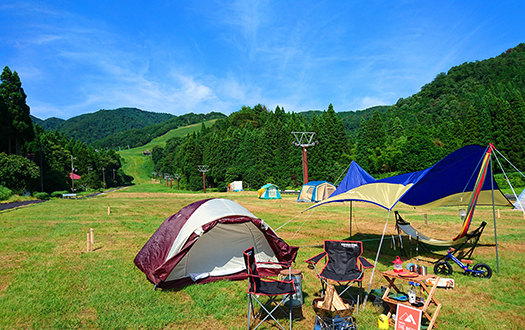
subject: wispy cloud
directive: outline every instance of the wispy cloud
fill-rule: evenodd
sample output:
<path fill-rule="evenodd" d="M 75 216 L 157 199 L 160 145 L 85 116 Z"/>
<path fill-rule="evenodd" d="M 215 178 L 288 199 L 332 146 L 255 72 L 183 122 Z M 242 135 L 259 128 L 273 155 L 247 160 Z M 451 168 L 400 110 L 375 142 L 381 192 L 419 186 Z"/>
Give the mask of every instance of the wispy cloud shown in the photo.
<path fill-rule="evenodd" d="M 337 111 L 355 110 L 379 104 L 391 104 L 416 92 L 439 73 L 468 60 L 484 59 L 475 55 L 479 52 L 494 56 L 513 46 L 521 39 L 520 12 L 515 5 L 504 6 L 469 4 L 427 3 L 408 1 L 393 3 L 376 2 L 360 3 L 304 0 L 300 2 L 197 0 L 185 4 L 161 0 L 154 5 L 113 3 L 94 0 L 88 3 L 68 2 L 60 5 L 44 0 L 8 1 L 0 5 L 0 20 L 4 23 L 0 33 L 0 64 L 9 66 L 20 74 L 33 114 L 68 118 L 83 113 L 126 106 L 176 114 L 216 111 L 227 113 L 239 110 L 242 105 L 264 104 L 272 110 L 277 104 L 291 111 L 326 109 L 331 102 Z M 483 38 L 487 34 L 499 38 Z"/>

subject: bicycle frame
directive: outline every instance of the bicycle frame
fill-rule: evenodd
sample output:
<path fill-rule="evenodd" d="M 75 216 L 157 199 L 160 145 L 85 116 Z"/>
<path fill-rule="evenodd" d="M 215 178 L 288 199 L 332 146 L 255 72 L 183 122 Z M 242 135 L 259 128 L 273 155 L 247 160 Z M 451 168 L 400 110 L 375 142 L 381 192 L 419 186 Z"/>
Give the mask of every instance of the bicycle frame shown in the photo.
<path fill-rule="evenodd" d="M 483 272 L 475 270 L 469 268 L 469 266 L 464 264 L 451 253 L 450 251 L 451 250 L 447 251 L 447 255 L 445 259 L 445 261 L 448 261 L 450 258 L 453 261 L 467 273 L 474 273 L 479 274 Z"/>

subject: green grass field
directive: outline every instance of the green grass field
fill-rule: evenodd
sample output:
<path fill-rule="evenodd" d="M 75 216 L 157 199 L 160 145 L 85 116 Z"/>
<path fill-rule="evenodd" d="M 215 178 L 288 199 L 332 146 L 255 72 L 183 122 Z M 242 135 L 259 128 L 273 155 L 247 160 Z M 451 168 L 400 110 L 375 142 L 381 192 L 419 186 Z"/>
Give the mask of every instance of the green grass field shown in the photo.
<path fill-rule="evenodd" d="M 133 258 L 165 219 L 194 201 L 212 197 L 228 198 L 238 202 L 275 229 L 289 221 L 278 233 L 287 243 L 300 247 L 294 267 L 303 271 L 304 306 L 295 310 L 293 328 L 313 330 L 315 317 L 311 302 L 320 295 L 321 286 L 313 270 L 308 269 L 304 260 L 321 252 L 320 247 L 325 239 L 347 239 L 363 241 L 365 258 L 373 262 L 376 256 L 382 232 L 387 220 L 386 235 L 375 270 L 371 288 L 377 289 L 388 284 L 380 272 L 392 269 L 392 260 L 402 252 L 392 245 L 392 236 L 396 234 L 394 216 L 371 204 L 355 203 L 353 209 L 352 237 L 349 226 L 349 203 L 330 204 L 302 213 L 311 204 L 295 203 L 296 196 L 284 195 L 282 200 L 260 201 L 255 192 L 225 193 L 190 193 L 173 189 L 150 178 L 153 167 L 150 157 L 142 156 L 142 151 L 164 143 L 169 136 L 163 136 L 140 148 L 121 151 L 125 171 L 135 177 L 135 185 L 96 197 L 74 200 L 54 199 L 44 203 L 0 212 L 0 329 L 246 329 L 246 281 L 226 281 L 189 286 L 176 290 L 153 290 L 153 286 L 133 264 Z M 438 329 L 522 329 L 524 321 L 525 281 L 523 274 L 525 218 L 522 212 L 500 208 L 497 225 L 500 273 L 497 269 L 493 216 L 492 207 L 477 207 L 473 222 L 473 227 L 484 221 L 489 222 L 474 254 L 474 261 L 486 263 L 492 267 L 494 274 L 490 280 L 464 276 L 457 266 L 453 265 L 456 287 L 452 290 L 438 289 L 434 297 L 443 305 L 437 320 Z M 411 208 L 401 208 L 404 218 L 426 235 L 440 239 L 451 239 L 460 231 L 462 223 L 456 209 L 415 210 Z M 405 239 L 404 244 L 408 257 L 402 257 L 403 261 L 427 265 L 430 274 L 436 258 L 416 249 L 416 244 Z M 369 301 L 356 318 L 360 329 L 378 329 L 377 317 L 382 311 Z M 201 124 L 169 132 L 170 136 L 182 136 L 199 128 Z M 87 251 L 87 234 L 92 227 L 96 236 L 92 251 Z M 366 290 L 373 271 L 367 270 L 362 283 Z M 429 217 L 429 223 L 425 224 L 423 213 L 431 215 L 440 211 L 438 215 Z M 272 323 L 265 323 L 260 329 L 277 329 Z"/>
<path fill-rule="evenodd" d="M 295 203 L 295 196 L 286 196 L 281 200 L 264 201 L 258 199 L 255 192 L 194 194 L 176 191 L 158 183 L 148 182 L 93 198 L 77 200 L 58 199 L 31 206 L 0 212 L 0 329 L 244 329 L 246 325 L 246 281 L 222 282 L 190 286 L 177 290 L 154 291 L 152 285 L 133 264 L 133 258 L 163 221 L 189 203 L 203 198 L 222 197 L 236 201 L 275 228 L 296 217 L 277 233 L 290 244 L 300 246 L 295 266 L 303 272 L 304 307 L 295 311 L 294 329 L 313 329 L 315 316 L 311 305 L 314 298 L 318 297 L 321 287 L 312 270 L 307 268 L 304 260 L 318 253 L 324 239 L 349 239 L 349 206 L 340 204 L 327 206 L 299 215 L 308 205 Z M 476 209 L 475 225 L 484 220 L 489 223 L 481 239 L 482 244 L 474 254 L 475 261 L 490 264 L 495 273 L 491 279 L 481 279 L 463 276 L 456 265 L 452 276 L 456 281 L 456 288 L 450 290 L 438 289 L 435 297 L 444 305 L 436 322 L 440 329 L 521 329 L 524 319 L 522 312 L 525 301 L 525 281 L 523 277 L 523 264 L 525 228 L 523 213 L 502 209 L 497 224 L 501 274 L 497 273 L 491 208 L 480 207 Z M 366 259 L 373 261 L 387 216 L 385 211 L 369 204 L 357 203 L 354 208 L 353 235 L 351 239 L 364 241 Z M 462 226 L 455 210 L 446 211 L 426 226 L 420 213 L 408 208 L 401 212 L 425 233 L 431 236 L 444 239 L 453 237 Z M 380 272 L 392 269 L 392 260 L 401 252 L 390 247 L 391 235 L 395 234 L 394 219 L 391 215 L 387 228 L 388 240 L 383 244 L 372 285 L 372 289 L 387 285 Z M 359 329 L 377 329 L 378 310 L 370 302 L 357 318 Z M 405 262 L 418 262 L 431 268 L 435 258 L 417 254 L 413 246 L 411 259 L 403 258 Z M 86 238 L 90 228 L 94 228 L 95 238 L 94 251 L 86 252 Z M 363 284 L 366 289 L 372 272 L 367 270 Z M 275 329 L 270 322 L 262 329 Z"/>

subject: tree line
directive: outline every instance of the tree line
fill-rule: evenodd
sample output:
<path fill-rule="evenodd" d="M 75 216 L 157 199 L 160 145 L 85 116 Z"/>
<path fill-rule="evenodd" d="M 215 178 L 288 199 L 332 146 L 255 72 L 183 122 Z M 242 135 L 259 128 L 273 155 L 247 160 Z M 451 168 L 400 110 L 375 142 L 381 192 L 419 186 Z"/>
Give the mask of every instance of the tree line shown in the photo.
<path fill-rule="evenodd" d="M 299 187 L 302 183 L 301 149 L 293 145 L 294 139 L 292 132 L 304 131 L 315 132 L 316 146 L 307 148 L 309 176 L 310 181 L 326 180 L 337 184 L 353 159 L 375 177 L 380 177 L 421 170 L 429 167 L 451 152 L 470 144 L 486 146 L 491 142 L 519 169 L 525 169 L 525 103 L 522 96 L 525 91 L 525 44 L 521 44 L 492 59 L 463 64 L 438 75 L 432 82 L 422 87 L 420 92 L 406 99 L 402 98 L 392 106 L 375 109 L 372 114 L 362 116 L 356 135 L 345 129 L 341 117 L 334 110 L 331 103 L 326 111 L 309 113 L 307 117 L 299 114 L 287 113 L 279 106 L 272 112 L 260 103 L 252 108 L 246 106 L 210 127 L 202 127 L 200 132 L 185 137 L 169 140 L 164 148 L 157 147 L 152 151 L 156 172 L 181 174 L 184 187 L 193 190 L 202 189 L 202 176 L 196 166 L 202 164 L 209 165 L 210 171 L 206 173 L 207 184 L 220 190 L 226 190 L 227 184 L 240 179 L 256 189 L 266 183 L 275 183 L 282 189 Z"/>
<path fill-rule="evenodd" d="M 78 140 L 68 138 L 65 134 L 54 131 L 46 131 L 40 126 L 33 123 L 30 117 L 30 109 L 26 102 L 26 96 L 17 72 L 6 66 L 1 74 L 0 96 L 0 179 L 1 195 L 5 197 L 5 189 L 17 194 L 40 192 L 51 193 L 55 191 L 95 189 L 130 184 L 133 179 L 122 172 L 120 156 L 112 150 L 98 150 Z M 70 172 L 81 176 L 80 180 L 71 181 Z"/>

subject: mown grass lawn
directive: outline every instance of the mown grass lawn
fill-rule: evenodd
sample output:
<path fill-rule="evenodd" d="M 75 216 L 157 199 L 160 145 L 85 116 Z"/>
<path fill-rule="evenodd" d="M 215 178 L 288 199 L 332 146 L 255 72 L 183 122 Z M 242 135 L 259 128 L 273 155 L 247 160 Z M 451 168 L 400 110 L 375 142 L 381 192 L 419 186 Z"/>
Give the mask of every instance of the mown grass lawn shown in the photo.
<path fill-rule="evenodd" d="M 303 261 L 319 252 L 323 239 L 349 239 L 349 204 L 333 204 L 300 214 L 309 204 L 295 203 L 295 196 L 286 196 L 281 200 L 264 201 L 257 199 L 256 192 L 226 193 L 187 193 L 168 188 L 158 183 L 146 183 L 93 198 L 74 200 L 58 199 L 36 205 L 0 212 L 0 329 L 246 329 L 246 281 L 222 282 L 190 286 L 177 290 L 154 291 L 153 287 L 133 264 L 133 258 L 163 221 L 189 203 L 207 197 L 224 197 L 236 201 L 275 228 L 294 218 L 277 233 L 290 244 L 300 246 L 295 267 L 302 270 L 305 305 L 295 313 L 294 329 L 313 329 L 315 315 L 311 306 L 313 299 L 319 296 L 320 283 Z M 456 281 L 456 288 L 449 290 L 439 289 L 435 297 L 444 305 L 437 320 L 439 329 L 522 329 L 524 324 L 525 284 L 523 273 L 525 222 L 521 212 L 501 208 L 497 224 L 501 273 L 497 273 L 492 208 L 477 207 L 473 227 L 483 220 L 489 223 L 474 254 L 475 261 L 490 264 L 495 274 L 488 280 L 463 276 L 456 265 L 452 276 Z M 354 218 L 351 239 L 364 241 L 364 256 L 372 262 L 375 258 L 380 236 L 387 219 L 387 212 L 370 204 L 356 203 L 353 209 Z M 456 209 L 443 210 L 425 226 L 422 212 L 407 208 L 400 210 L 404 217 L 429 236 L 448 240 L 460 232 L 461 222 Z M 393 213 L 387 225 L 387 239 L 383 244 L 372 285 L 373 289 L 387 285 L 380 272 L 392 269 L 392 261 L 400 251 L 391 247 L 391 235 L 395 234 Z M 377 329 L 377 309 L 370 302 L 357 318 L 359 329 Z M 435 258 L 417 254 L 413 243 L 412 258 L 402 260 L 427 265 L 430 271 Z M 86 252 L 86 234 L 94 228 L 95 244 L 93 252 Z M 363 285 L 367 288 L 372 272 L 367 270 Z M 276 329 L 269 323 L 262 329 Z"/>

